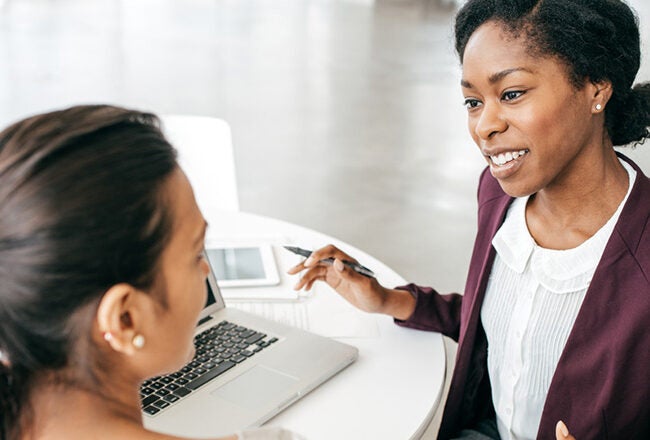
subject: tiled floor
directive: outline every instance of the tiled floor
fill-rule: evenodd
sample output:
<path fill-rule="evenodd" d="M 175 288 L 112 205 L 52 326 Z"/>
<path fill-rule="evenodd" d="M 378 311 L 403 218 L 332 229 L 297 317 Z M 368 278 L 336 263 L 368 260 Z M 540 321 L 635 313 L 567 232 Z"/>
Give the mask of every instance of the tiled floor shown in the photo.
<path fill-rule="evenodd" d="M 0 125 L 24 115 L 80 102 L 108 102 L 166 113 L 200 114 L 224 118 L 232 125 L 241 209 L 295 222 L 338 237 L 378 257 L 408 279 L 444 290 L 462 290 L 475 228 L 475 184 L 483 163 L 466 132 L 459 82 L 459 67 L 452 49 L 451 22 L 454 12 L 453 1 L 431 0 L 17 0 L 0 0 Z M 639 78 L 649 80 L 650 6 L 646 0 L 630 0 L 641 18 L 644 61 Z M 650 173 L 650 144 L 632 153 Z"/>

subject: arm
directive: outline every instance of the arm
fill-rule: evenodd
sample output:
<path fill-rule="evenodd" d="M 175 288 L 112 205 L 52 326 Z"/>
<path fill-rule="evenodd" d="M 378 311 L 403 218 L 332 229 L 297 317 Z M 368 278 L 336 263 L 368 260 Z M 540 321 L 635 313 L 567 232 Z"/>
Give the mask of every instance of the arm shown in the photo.
<path fill-rule="evenodd" d="M 343 264 L 343 261 L 353 262 L 357 261 L 334 246 L 329 245 L 321 249 L 314 251 L 308 259 L 292 268 L 287 273 L 294 274 L 305 271 L 302 277 L 293 289 L 297 290 L 303 288 L 309 290 L 315 281 L 324 281 L 345 299 L 357 308 L 367 312 L 385 314 L 400 319 L 405 319 L 411 315 L 415 307 L 415 299 L 407 292 L 395 289 L 388 289 L 381 285 L 374 277 L 364 276 Z M 324 264 L 327 259 L 334 260 L 333 264 Z"/>
<path fill-rule="evenodd" d="M 429 288 L 422 288 L 412 284 L 407 286 L 390 289 L 380 285 L 375 278 L 364 276 L 344 265 L 342 261 L 357 261 L 333 246 L 329 245 L 312 253 L 310 258 L 289 270 L 289 274 L 296 274 L 306 269 L 306 271 L 300 281 L 296 284 L 295 289 L 309 288 L 318 280 L 325 282 L 349 302 L 361 310 L 372 313 L 381 313 L 394 317 L 399 325 L 425 330 L 438 331 L 457 340 L 460 323 L 460 308 L 462 296 L 456 294 L 443 296 Z M 329 258 L 335 259 L 334 264 L 330 265 L 322 264 L 322 261 Z"/>
<path fill-rule="evenodd" d="M 396 288 L 407 293 L 415 300 L 414 312 L 406 319 L 402 320 L 396 317 L 395 324 L 410 328 L 439 332 L 457 341 L 459 336 L 462 295 L 456 294 L 452 294 L 442 295 L 433 289 L 428 287 L 421 287 L 414 284 L 407 285 Z"/>

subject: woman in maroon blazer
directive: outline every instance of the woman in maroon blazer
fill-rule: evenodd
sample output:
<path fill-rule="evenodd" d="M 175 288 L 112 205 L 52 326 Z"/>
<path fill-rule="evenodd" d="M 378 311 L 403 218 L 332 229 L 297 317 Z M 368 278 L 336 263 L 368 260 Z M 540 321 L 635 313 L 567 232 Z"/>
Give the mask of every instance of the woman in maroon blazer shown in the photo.
<path fill-rule="evenodd" d="M 309 287 L 317 280 L 324 280 L 359 309 L 392 315 L 401 326 L 441 332 L 459 342 L 455 368 L 438 438 L 605 438 L 650 439 L 650 181 L 632 161 L 615 153 L 613 146 L 645 141 L 650 123 L 650 84 L 633 85 L 640 61 L 639 33 L 635 16 L 628 6 L 618 0 L 469 0 L 457 15 L 455 27 L 456 47 L 463 66 L 461 84 L 466 100 L 469 131 L 489 166 L 481 176 L 478 193 L 478 230 L 464 295 L 441 295 L 432 289 L 411 285 L 391 290 L 341 264 L 354 259 L 331 246 L 319 250 L 289 272 L 294 273 L 307 269 L 296 288 Z M 513 360 L 512 376 L 504 375 L 506 360 Z M 331 256 L 337 259 L 331 267 L 318 262 Z M 570 276 L 575 267 L 583 267 L 582 272 Z"/>

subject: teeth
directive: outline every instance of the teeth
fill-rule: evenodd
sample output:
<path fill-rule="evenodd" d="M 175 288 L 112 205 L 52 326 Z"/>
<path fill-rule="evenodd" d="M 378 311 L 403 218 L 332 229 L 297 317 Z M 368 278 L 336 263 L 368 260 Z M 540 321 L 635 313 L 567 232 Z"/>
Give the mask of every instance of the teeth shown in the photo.
<path fill-rule="evenodd" d="M 496 155 L 490 156 L 493 163 L 500 166 L 505 164 L 520 157 L 527 153 L 527 150 L 523 149 L 523 150 L 516 151 L 503 153 Z"/>

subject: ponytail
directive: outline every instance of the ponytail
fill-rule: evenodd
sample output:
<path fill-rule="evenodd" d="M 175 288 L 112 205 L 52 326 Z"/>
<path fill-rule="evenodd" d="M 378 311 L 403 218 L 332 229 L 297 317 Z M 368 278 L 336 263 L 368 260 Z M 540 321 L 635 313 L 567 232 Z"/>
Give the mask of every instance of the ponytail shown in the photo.
<path fill-rule="evenodd" d="M 642 144 L 650 135 L 649 126 L 650 128 L 650 81 L 636 85 L 631 89 L 621 93 L 615 90 L 613 95 L 606 109 L 606 124 L 608 132 L 614 146 L 624 145 L 632 143 Z"/>

